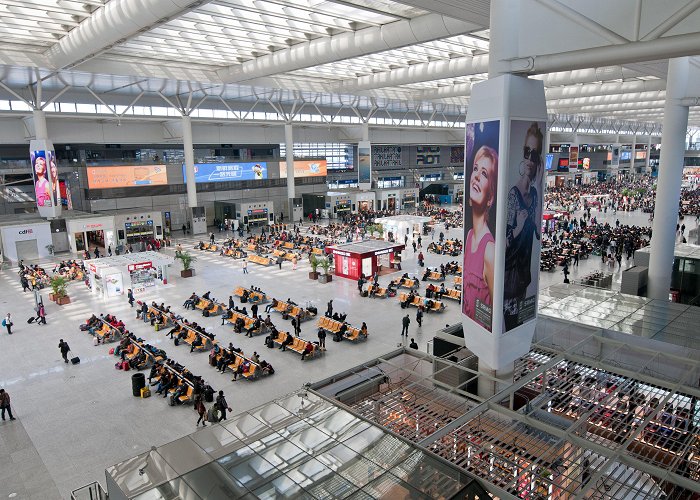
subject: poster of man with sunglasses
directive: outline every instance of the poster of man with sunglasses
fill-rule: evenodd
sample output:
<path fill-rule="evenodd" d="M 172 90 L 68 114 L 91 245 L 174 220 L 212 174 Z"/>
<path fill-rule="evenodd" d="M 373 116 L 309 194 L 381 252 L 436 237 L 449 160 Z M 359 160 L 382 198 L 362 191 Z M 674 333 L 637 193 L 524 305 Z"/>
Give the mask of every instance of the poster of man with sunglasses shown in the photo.
<path fill-rule="evenodd" d="M 536 312 L 539 275 L 539 260 L 541 245 L 541 229 L 543 194 L 543 154 L 545 122 L 538 122 L 513 120 L 511 123 L 509 157 L 507 180 L 508 192 L 506 222 L 506 238 L 503 311 L 504 315 L 504 333 L 509 331 L 535 318 Z"/>

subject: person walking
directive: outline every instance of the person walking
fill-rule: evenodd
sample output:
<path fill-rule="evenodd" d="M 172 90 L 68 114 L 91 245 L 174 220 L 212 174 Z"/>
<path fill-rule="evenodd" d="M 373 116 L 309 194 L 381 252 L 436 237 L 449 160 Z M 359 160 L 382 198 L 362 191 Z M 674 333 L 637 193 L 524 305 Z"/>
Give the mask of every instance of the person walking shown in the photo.
<path fill-rule="evenodd" d="M 410 319 L 409 314 L 406 314 L 402 320 L 402 329 L 401 336 L 406 335 L 407 337 L 408 333 L 408 329 L 410 324 Z"/>
<path fill-rule="evenodd" d="M 70 350 L 70 348 L 67 342 L 66 342 L 62 339 L 60 339 L 58 346 L 59 349 L 61 353 L 63 359 L 65 363 L 68 363 L 68 354 Z"/>
<path fill-rule="evenodd" d="M 333 311 L 333 301 L 332 299 L 328 301 L 327 305 L 327 309 L 325 315 L 328 317 L 332 317 Z"/>
<path fill-rule="evenodd" d="M 245 259 L 243 259 L 242 264 L 243 272 L 244 274 L 248 274 L 247 264 L 247 260 Z"/>
<path fill-rule="evenodd" d="M 37 323 L 38 324 L 46 325 L 46 313 L 45 308 L 43 303 L 40 303 L 37 309 L 38 320 Z"/>
<path fill-rule="evenodd" d="M 10 396 L 4 389 L 0 389 L 0 408 L 2 420 L 6 421 L 5 414 L 7 412 L 9 416 L 11 421 L 16 420 L 12 413 L 11 409 L 11 405 Z"/>
<path fill-rule="evenodd" d="M 228 405 L 226 400 L 224 394 L 223 390 L 220 390 L 216 399 L 216 402 L 221 412 L 221 414 L 219 418 L 219 422 L 227 419 L 226 411 L 231 412 L 232 410 Z"/>
<path fill-rule="evenodd" d="M 132 308 L 134 307 L 134 303 L 135 301 L 132 289 L 130 287 L 127 292 L 128 302 Z"/>
<path fill-rule="evenodd" d="M 324 329 L 323 328 L 319 328 L 318 330 L 319 348 L 325 351 L 326 349 L 325 345 L 326 333 Z"/>
<path fill-rule="evenodd" d="M 214 244 L 215 240 L 215 236 L 213 232 L 211 232 L 210 235 L 210 243 L 213 244 Z"/>
<path fill-rule="evenodd" d="M 421 307 L 420 306 L 417 310 L 416 315 L 416 320 L 419 327 L 422 327 L 423 312 Z"/>
<path fill-rule="evenodd" d="M 295 270 L 297 269 L 297 259 L 295 255 L 292 259 L 292 269 Z"/>
<path fill-rule="evenodd" d="M 26 277 L 26 276 L 23 275 L 21 278 L 21 284 L 23 288 L 23 292 L 26 292 L 27 290 L 31 290 L 29 283 Z"/>
<path fill-rule="evenodd" d="M 280 270 L 282 269 L 282 262 L 283 260 L 281 256 L 278 256 L 277 259 L 277 264 Z"/>
<path fill-rule="evenodd" d="M 206 409 L 201 394 L 198 394 L 195 399 L 194 406 L 194 410 L 198 413 L 199 417 L 196 423 L 197 427 L 201 421 L 203 427 L 206 427 Z"/>
<path fill-rule="evenodd" d="M 10 336 L 12 333 L 12 329 L 13 323 L 11 319 L 11 313 L 7 313 L 6 317 L 3 320 L 2 325 L 6 327 L 7 331 L 7 332 Z"/>

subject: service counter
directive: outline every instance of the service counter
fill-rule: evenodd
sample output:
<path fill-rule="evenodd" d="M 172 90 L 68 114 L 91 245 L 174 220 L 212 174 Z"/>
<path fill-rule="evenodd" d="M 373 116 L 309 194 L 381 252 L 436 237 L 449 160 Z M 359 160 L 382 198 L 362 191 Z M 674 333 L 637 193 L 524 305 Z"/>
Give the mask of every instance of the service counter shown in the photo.
<path fill-rule="evenodd" d="M 359 242 L 348 243 L 326 247 L 326 253 L 333 254 L 335 267 L 335 275 L 337 276 L 356 280 L 362 275 L 369 278 L 376 272 L 383 274 L 401 270 L 401 251 L 406 247 L 402 244 L 398 244 L 380 240 L 367 240 Z"/>
<path fill-rule="evenodd" d="M 104 298 L 113 297 L 123 295 L 129 287 L 136 293 L 144 291 L 148 288 L 155 287 L 167 284 L 168 278 L 168 268 L 175 262 L 172 257 L 156 252 L 151 251 L 127 254 L 90 260 L 85 262 L 89 275 L 90 285 L 92 292 Z"/>

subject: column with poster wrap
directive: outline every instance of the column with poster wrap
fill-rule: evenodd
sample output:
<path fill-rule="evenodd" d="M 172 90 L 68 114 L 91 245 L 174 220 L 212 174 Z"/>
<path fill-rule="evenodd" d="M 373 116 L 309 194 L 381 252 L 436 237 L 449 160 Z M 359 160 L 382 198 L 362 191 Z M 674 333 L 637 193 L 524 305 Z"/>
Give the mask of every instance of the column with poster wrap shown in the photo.
<path fill-rule="evenodd" d="M 47 140 L 32 140 L 30 144 L 30 156 L 36 201 L 39 214 L 43 217 L 48 218 L 55 218 L 61 215 L 62 209 L 61 196 L 58 175 L 57 160 L 52 142 Z"/>
<path fill-rule="evenodd" d="M 372 175 L 371 150 L 371 143 L 368 141 L 358 141 L 358 185 L 361 190 L 367 190 L 371 189 Z"/>
<path fill-rule="evenodd" d="M 489 367 L 495 370 L 507 369 L 514 360 L 528 352 L 533 337 L 537 313 L 541 223 L 544 176 L 544 139 L 546 131 L 546 109 L 543 82 L 512 75 L 504 75 L 473 86 L 465 135 L 464 244 L 462 310 L 465 344 Z"/>

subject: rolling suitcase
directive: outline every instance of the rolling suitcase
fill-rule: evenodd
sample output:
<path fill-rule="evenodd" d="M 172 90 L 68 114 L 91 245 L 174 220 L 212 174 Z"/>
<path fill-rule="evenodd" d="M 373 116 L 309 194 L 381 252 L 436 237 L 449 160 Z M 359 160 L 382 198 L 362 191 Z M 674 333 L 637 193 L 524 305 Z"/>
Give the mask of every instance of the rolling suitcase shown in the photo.
<path fill-rule="evenodd" d="M 27 323 L 30 324 L 34 323 L 35 320 L 36 322 L 36 318 L 34 317 L 30 317 L 29 319 L 28 317 Z"/>
<path fill-rule="evenodd" d="M 74 365 L 76 365 L 80 363 L 80 358 L 76 356 L 76 357 L 71 358 L 70 362 Z"/>

